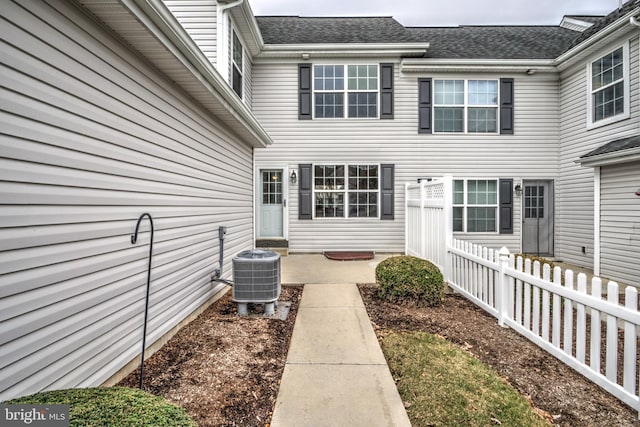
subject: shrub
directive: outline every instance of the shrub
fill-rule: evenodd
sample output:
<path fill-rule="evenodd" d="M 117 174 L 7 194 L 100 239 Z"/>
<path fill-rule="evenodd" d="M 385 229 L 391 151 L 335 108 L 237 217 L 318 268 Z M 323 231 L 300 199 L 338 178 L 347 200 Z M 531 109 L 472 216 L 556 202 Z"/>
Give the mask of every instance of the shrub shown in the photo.
<path fill-rule="evenodd" d="M 65 404 L 70 405 L 70 426 L 147 426 L 168 427 L 181 426 L 193 427 L 197 425 L 182 408 L 173 404 L 162 398 L 140 390 L 121 387 L 97 388 L 59 390 L 43 392 L 5 402 L 3 404 L 29 404 L 40 405 Z"/>
<path fill-rule="evenodd" d="M 378 297 L 394 302 L 413 302 L 420 305 L 435 306 L 442 304 L 444 296 L 445 285 L 442 274 L 438 268 L 429 261 L 410 256 L 397 256 L 386 259 L 376 266 L 376 280 L 379 286 Z"/>

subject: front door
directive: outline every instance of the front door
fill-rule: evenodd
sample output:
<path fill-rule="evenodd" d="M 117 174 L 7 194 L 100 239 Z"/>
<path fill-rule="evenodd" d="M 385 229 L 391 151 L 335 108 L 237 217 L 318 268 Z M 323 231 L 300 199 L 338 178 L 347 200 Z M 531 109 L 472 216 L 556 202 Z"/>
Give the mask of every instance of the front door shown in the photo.
<path fill-rule="evenodd" d="M 286 199 L 284 198 L 283 177 L 283 169 L 260 169 L 260 175 L 259 216 L 259 238 L 284 238 L 283 229 L 284 208 L 286 207 Z"/>
<path fill-rule="evenodd" d="M 523 253 L 528 254 L 542 256 L 553 256 L 554 252 L 554 204 L 553 181 L 545 180 L 525 180 L 523 183 L 523 214 L 522 243 Z"/>

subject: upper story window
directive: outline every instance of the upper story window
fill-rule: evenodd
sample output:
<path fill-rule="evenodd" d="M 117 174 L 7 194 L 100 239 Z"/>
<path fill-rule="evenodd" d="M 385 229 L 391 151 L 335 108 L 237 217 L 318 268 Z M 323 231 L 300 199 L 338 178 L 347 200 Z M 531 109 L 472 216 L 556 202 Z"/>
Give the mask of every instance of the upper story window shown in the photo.
<path fill-rule="evenodd" d="M 379 84 L 378 65 L 314 65 L 313 70 L 313 88 L 314 110 L 316 118 L 378 118 L 378 102 Z"/>
<path fill-rule="evenodd" d="M 434 80 L 434 131 L 445 133 L 498 133 L 498 80 Z"/>
<path fill-rule="evenodd" d="M 589 83 L 588 116 L 588 125 L 593 126 L 605 125 L 629 117 L 629 91 L 628 42 L 624 45 L 591 62 L 588 66 Z"/>
<path fill-rule="evenodd" d="M 232 30 L 232 62 L 231 69 L 232 73 L 231 77 L 233 90 L 242 98 L 243 94 L 243 58 L 244 50 L 239 38 L 234 30 Z"/>

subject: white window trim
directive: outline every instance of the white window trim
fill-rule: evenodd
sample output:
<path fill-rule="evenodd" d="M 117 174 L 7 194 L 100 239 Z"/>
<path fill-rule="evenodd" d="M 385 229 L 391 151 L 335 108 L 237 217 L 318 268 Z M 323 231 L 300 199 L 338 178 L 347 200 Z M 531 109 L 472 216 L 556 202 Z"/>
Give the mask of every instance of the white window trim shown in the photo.
<path fill-rule="evenodd" d="M 496 135 L 500 134 L 500 79 L 488 78 L 452 78 L 434 78 L 433 81 L 432 97 L 433 121 L 433 134 L 450 135 L 461 135 L 465 134 L 474 135 Z M 497 82 L 497 97 L 498 97 L 496 105 L 470 105 L 468 102 L 468 81 L 492 81 Z M 464 84 L 464 104 L 457 105 L 453 104 L 436 104 L 435 100 L 436 94 L 435 86 L 436 81 L 453 81 L 455 80 L 463 80 Z M 496 132 L 468 132 L 468 108 L 494 108 L 496 111 Z M 439 107 L 448 108 L 463 108 L 463 126 L 464 130 L 461 132 L 456 132 L 436 131 L 435 126 L 435 109 Z"/>
<path fill-rule="evenodd" d="M 245 95 L 245 71 L 244 66 L 246 61 L 245 54 L 245 48 L 244 43 L 234 25 L 233 24 L 229 26 L 231 30 L 230 37 L 230 51 L 229 60 L 230 64 L 229 75 L 229 82 L 232 89 L 234 93 L 240 97 L 240 99 L 244 99 Z M 235 44 L 234 39 L 234 34 L 238 40 L 240 44 L 242 57 L 242 62 L 241 67 L 237 65 L 234 58 L 234 48 Z M 234 85 L 234 74 L 233 72 L 234 68 L 239 69 L 240 73 L 241 81 L 241 94 L 238 94 L 233 87 Z"/>
<path fill-rule="evenodd" d="M 587 85 L 587 129 L 594 129 L 624 120 L 630 118 L 630 71 L 629 40 L 610 49 L 605 52 L 590 58 L 586 65 Z M 623 77 L 624 97 L 623 112 L 617 115 L 593 122 L 593 102 L 592 79 L 592 63 L 606 55 L 622 47 L 623 51 Z"/>
<path fill-rule="evenodd" d="M 480 235 L 478 234 L 491 235 L 496 235 L 500 234 L 500 185 L 500 179 L 492 177 L 470 177 L 466 178 L 454 177 L 452 180 L 452 207 L 463 207 L 463 231 L 453 231 L 454 233 L 461 234 Z M 467 207 L 494 207 L 496 211 L 496 216 L 495 231 L 489 231 L 471 232 L 467 231 Z M 496 205 L 486 204 L 468 205 L 468 181 L 496 181 Z M 454 198 L 453 191 L 455 187 L 454 182 L 462 180 L 464 187 L 464 199 L 463 204 L 458 204 L 454 202 Z"/>
<path fill-rule="evenodd" d="M 311 67 L 312 71 L 311 75 L 312 95 L 312 120 L 376 120 L 380 118 L 380 88 L 381 82 L 380 67 L 380 63 L 368 63 L 350 62 L 348 63 L 313 63 Z M 378 73 L 376 90 L 365 90 L 349 91 L 348 86 L 348 66 L 352 65 L 365 66 L 376 66 Z M 376 117 L 349 117 L 348 112 L 349 105 L 348 100 L 348 94 L 351 92 L 361 92 L 376 93 Z M 344 70 L 343 78 L 344 80 L 343 90 L 316 90 L 315 83 L 315 66 L 343 66 Z M 343 92 L 344 108 L 344 113 L 342 117 L 316 117 L 316 93 L 336 93 Z"/>
<path fill-rule="evenodd" d="M 346 163 L 342 162 L 322 162 L 322 163 L 312 163 L 312 218 L 315 220 L 357 220 L 361 221 L 370 220 L 380 220 L 381 214 L 381 167 L 379 163 L 357 162 L 350 162 Z M 377 191 L 359 190 L 348 190 L 348 166 L 364 166 L 376 166 L 378 170 L 378 187 Z M 344 166 L 345 189 L 341 190 L 316 190 L 315 181 L 315 166 Z M 359 193 L 361 192 L 375 192 L 378 194 L 377 201 L 377 216 L 373 217 L 349 217 L 349 202 L 348 197 L 350 193 Z M 344 215 L 341 217 L 316 217 L 316 192 L 321 193 L 340 193 L 344 194 Z"/>

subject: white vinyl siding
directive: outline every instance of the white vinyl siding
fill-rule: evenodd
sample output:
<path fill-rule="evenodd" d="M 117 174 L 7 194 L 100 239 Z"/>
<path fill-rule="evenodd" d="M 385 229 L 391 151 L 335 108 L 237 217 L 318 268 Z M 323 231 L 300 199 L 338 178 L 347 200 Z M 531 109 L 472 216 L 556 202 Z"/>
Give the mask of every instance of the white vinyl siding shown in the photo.
<path fill-rule="evenodd" d="M 566 262 L 592 268 L 594 248 L 593 199 L 594 173 L 592 167 L 582 167 L 575 162 L 583 155 L 611 141 L 633 135 L 637 135 L 640 129 L 640 71 L 638 65 L 638 36 L 629 38 L 630 67 L 630 118 L 607 125 L 589 129 L 587 117 L 587 103 L 589 86 L 586 62 L 582 62 L 564 71 L 561 75 L 560 98 L 560 124 L 561 128 L 560 161 L 560 179 L 556 181 L 556 257 Z M 593 57 L 600 57 L 626 41 L 618 40 L 609 47 L 596 53 Z M 583 246 L 586 250 L 586 254 L 581 251 Z"/>
<path fill-rule="evenodd" d="M 395 219 L 382 223 L 377 219 L 326 219 L 298 220 L 298 185 L 289 185 L 289 247 L 291 252 L 319 252 L 325 250 L 374 250 L 384 252 L 400 252 L 404 250 L 404 184 L 418 179 L 450 174 L 458 178 L 513 178 L 516 182 L 526 178 L 557 179 L 559 112 L 557 76 L 540 73 L 530 77 L 520 74 L 499 76 L 515 78 L 515 135 L 473 134 L 419 135 L 417 131 L 418 77 L 451 78 L 482 80 L 496 78 L 491 74 L 447 75 L 399 74 L 399 64 L 395 63 L 394 100 L 394 119 L 365 121 L 345 119 L 317 120 L 298 120 L 298 62 L 257 61 L 254 65 L 254 113 L 275 142 L 268 149 L 256 149 L 256 164 L 281 162 L 291 170 L 304 163 L 321 164 L 353 163 L 360 164 L 395 164 Z M 497 248 L 506 245 L 512 250 L 520 250 L 520 197 L 514 197 L 514 234 L 480 233 L 460 237 Z"/>
<path fill-rule="evenodd" d="M 216 0 L 163 0 L 164 3 L 213 65 L 217 66 L 217 4 Z"/>
<path fill-rule="evenodd" d="M 222 288 L 209 279 L 218 259 L 218 226 L 226 226 L 224 277 L 231 277 L 231 255 L 252 247 L 252 149 L 241 143 L 216 120 L 140 57 L 100 29 L 71 3 L 54 1 L 52 6 L 39 2 L 3 3 L 0 21 L 0 53 L 3 81 L 0 130 L 0 324 L 0 400 L 42 390 L 99 385 L 140 353 L 149 237 L 149 223 L 144 219 L 137 245 L 130 244 L 138 216 L 148 211 L 156 223 L 147 344 L 152 344 Z"/>
<path fill-rule="evenodd" d="M 601 168 L 601 228 L 601 276 L 629 285 L 640 286 L 640 280 L 638 264 L 640 257 L 640 196 L 635 195 L 640 189 L 640 161 L 616 166 L 606 166 Z"/>

